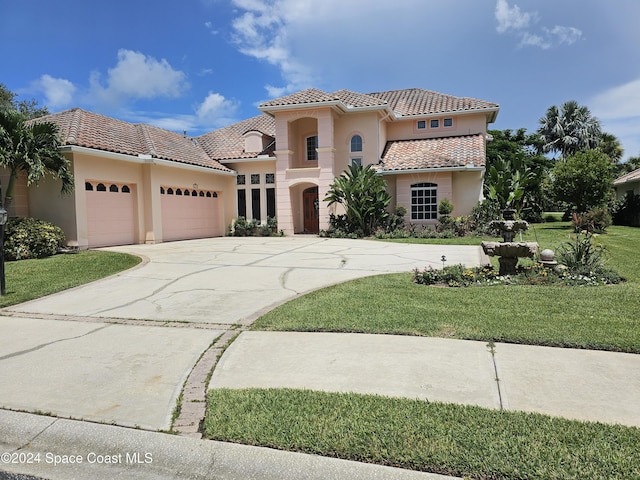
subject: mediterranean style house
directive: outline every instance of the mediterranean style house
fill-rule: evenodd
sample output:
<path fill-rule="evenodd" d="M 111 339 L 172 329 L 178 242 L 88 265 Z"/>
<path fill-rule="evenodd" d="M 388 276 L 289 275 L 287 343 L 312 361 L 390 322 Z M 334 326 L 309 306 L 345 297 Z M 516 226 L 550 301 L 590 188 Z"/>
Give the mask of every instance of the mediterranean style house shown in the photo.
<path fill-rule="evenodd" d="M 365 94 L 344 90 L 328 93 L 312 88 L 260 104 L 260 115 L 194 138 L 145 124 L 132 124 L 79 109 L 68 110 L 35 120 L 55 122 L 61 132 L 62 150 L 72 164 L 76 187 L 73 195 L 61 196 L 59 183 L 50 178 L 27 188 L 24 178 L 16 190 L 11 215 L 38 217 L 62 226 L 70 246 L 82 248 L 221 236 L 238 215 L 263 221 L 274 216 L 284 234 L 312 233 L 328 228 L 331 210 L 323 200 L 332 182 L 350 164 L 371 165 L 383 176 L 392 199 L 391 209 L 403 205 L 408 211 L 407 221 L 417 224 L 436 223 L 438 202 L 446 197 L 455 205 L 454 215 L 466 215 L 481 198 L 488 125 L 496 120 L 499 104 L 465 97 L 457 97 L 421 89 L 408 89 Z"/>

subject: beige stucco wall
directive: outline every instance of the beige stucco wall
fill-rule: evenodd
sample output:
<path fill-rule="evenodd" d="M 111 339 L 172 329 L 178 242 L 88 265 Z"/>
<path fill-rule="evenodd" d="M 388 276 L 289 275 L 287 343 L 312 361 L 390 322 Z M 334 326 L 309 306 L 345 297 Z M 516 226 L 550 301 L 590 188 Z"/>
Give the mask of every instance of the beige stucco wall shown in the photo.
<path fill-rule="evenodd" d="M 482 182 L 483 174 L 481 171 L 471 171 L 469 172 L 453 172 L 452 179 L 452 185 L 453 197 L 450 199 L 454 205 L 453 216 L 464 216 L 469 215 L 478 202 L 483 199 L 482 190 L 483 180 Z"/>
<path fill-rule="evenodd" d="M 467 135 L 481 133 L 486 133 L 487 127 L 485 114 L 481 113 L 476 115 L 471 114 L 454 116 L 453 115 L 415 119 L 403 120 L 390 123 L 387 126 L 387 132 L 388 140 L 399 140 L 425 138 L 433 138 L 449 136 Z M 430 120 L 435 118 L 440 119 L 440 128 L 430 128 Z M 444 118 L 453 118 L 453 127 L 443 127 L 443 122 Z M 426 129 L 417 129 L 417 120 L 426 120 Z"/>
<path fill-rule="evenodd" d="M 27 178 L 25 172 L 19 172 L 15 185 L 14 192 L 14 199 L 8 210 L 9 217 L 25 217 L 29 216 Z M 2 198 L 3 201 L 9 181 L 10 174 L 9 170 L 0 167 L 0 183 Z"/>
<path fill-rule="evenodd" d="M 625 184 L 619 185 L 615 187 L 616 194 L 616 198 L 618 201 L 623 200 L 628 192 L 632 192 L 635 194 L 640 195 L 640 181 L 635 182 L 630 182 Z"/>

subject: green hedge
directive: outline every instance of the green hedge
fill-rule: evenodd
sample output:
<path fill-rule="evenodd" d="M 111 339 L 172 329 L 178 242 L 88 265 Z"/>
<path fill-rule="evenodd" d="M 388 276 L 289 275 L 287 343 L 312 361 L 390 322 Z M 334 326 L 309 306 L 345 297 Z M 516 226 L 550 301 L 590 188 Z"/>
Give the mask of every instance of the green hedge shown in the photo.
<path fill-rule="evenodd" d="M 56 254 L 59 249 L 64 246 L 65 236 L 61 228 L 48 222 L 33 218 L 10 218 L 5 226 L 4 239 L 4 252 L 6 260 L 18 260 L 39 258 L 43 258 Z"/>

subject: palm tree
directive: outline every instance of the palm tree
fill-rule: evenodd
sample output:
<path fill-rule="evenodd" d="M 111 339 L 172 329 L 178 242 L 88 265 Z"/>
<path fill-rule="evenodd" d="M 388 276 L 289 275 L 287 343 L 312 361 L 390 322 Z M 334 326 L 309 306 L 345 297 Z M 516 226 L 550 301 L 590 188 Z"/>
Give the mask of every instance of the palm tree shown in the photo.
<path fill-rule="evenodd" d="M 10 176 L 4 199 L 0 199 L 7 210 L 12 203 L 16 180 L 20 171 L 27 173 L 27 185 L 37 184 L 39 180 L 48 173 L 62 180 L 62 193 L 69 193 L 73 190 L 74 182 L 70 163 L 59 150 L 60 143 L 57 126 L 51 122 L 25 121 L 24 117 L 16 110 L 0 108 L 0 166 L 9 170 Z"/>
<path fill-rule="evenodd" d="M 616 136 L 612 134 L 607 133 L 603 133 L 599 142 L 598 149 L 610 158 L 611 162 L 614 164 L 618 164 L 624 154 L 624 150 L 620 142 Z"/>
<path fill-rule="evenodd" d="M 391 198 L 387 192 L 385 182 L 370 165 L 363 167 L 353 163 L 349 168 L 338 177 L 332 183 L 325 199 L 329 206 L 336 203 L 343 205 L 349 233 L 359 233 L 365 236 L 372 234 L 376 227 L 382 223 L 388 216 L 387 208 L 390 204 Z"/>
<path fill-rule="evenodd" d="M 601 127 L 598 119 L 594 117 L 586 106 L 581 106 L 574 100 L 565 102 L 560 108 L 554 105 L 548 108 L 546 115 L 539 120 L 540 126 L 538 132 L 544 142 L 543 148 L 544 152 L 559 152 L 564 159 L 580 151 L 592 149 L 597 147 L 602 135 Z"/>

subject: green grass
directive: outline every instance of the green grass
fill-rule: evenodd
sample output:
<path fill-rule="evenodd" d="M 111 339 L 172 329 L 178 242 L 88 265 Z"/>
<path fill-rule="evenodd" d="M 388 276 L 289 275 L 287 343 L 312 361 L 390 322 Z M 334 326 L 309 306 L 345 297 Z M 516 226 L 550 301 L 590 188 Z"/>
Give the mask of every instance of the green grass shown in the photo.
<path fill-rule="evenodd" d="M 640 230 L 627 227 L 610 227 L 610 233 L 599 237 L 609 251 L 609 265 L 619 271 L 628 281 L 621 285 L 593 287 L 572 287 L 508 286 L 458 288 L 429 287 L 412 283 L 410 273 L 383 275 L 359 279 L 312 292 L 276 308 L 263 316 L 251 326 L 256 330 L 332 331 L 437 336 L 477 340 L 593 349 L 640 353 L 640 318 L 636 312 L 640 294 L 640 256 L 636 253 L 640 241 Z M 540 224 L 522 236 L 525 241 L 537 238 L 541 248 L 553 248 L 570 239 L 571 233 L 567 224 Z"/>
<path fill-rule="evenodd" d="M 475 407 L 364 395 L 331 393 L 282 389 L 214 390 L 209 392 L 207 413 L 204 424 L 205 434 L 208 438 L 262 446 L 458 476 L 468 476 L 478 479 L 617 479 L 640 478 L 640 456 L 636 453 L 640 440 L 640 429 L 628 427 L 573 421 L 536 414 L 491 410 Z"/>
<path fill-rule="evenodd" d="M 5 263 L 6 295 L 0 298 L 0 307 L 5 307 L 37 298 L 90 282 L 119 272 L 135 266 L 140 262 L 140 258 L 132 255 L 113 252 L 99 251 L 84 251 L 74 254 L 61 254 L 41 259 L 23 260 Z"/>

